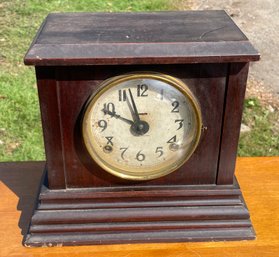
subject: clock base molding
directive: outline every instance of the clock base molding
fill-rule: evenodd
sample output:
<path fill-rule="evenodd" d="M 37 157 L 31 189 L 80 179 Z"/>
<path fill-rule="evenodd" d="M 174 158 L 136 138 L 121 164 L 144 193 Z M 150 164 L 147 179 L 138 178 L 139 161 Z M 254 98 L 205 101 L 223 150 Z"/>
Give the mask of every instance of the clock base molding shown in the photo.
<path fill-rule="evenodd" d="M 140 187 L 134 186 L 122 187 L 51 190 L 43 183 L 40 190 L 38 202 L 33 214 L 28 234 L 24 238 L 24 245 L 28 247 L 74 245 L 137 243 L 168 242 L 207 241 L 240 240 L 255 239 L 255 234 L 249 217 L 249 213 L 236 180 L 233 185 L 165 186 Z"/>

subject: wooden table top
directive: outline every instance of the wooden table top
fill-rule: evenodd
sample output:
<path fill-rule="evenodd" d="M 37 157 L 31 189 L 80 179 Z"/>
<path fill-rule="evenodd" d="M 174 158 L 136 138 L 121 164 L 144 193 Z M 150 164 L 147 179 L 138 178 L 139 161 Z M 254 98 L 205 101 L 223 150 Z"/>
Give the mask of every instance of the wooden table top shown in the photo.
<path fill-rule="evenodd" d="M 0 163 L 0 190 L 1 194 L 0 209 L 0 213 L 1 217 L 0 222 L 0 257 L 13 256 L 42 256 L 46 257 L 53 256 L 57 256 L 61 257 L 66 256 L 80 256 L 84 257 L 89 256 L 114 256 L 112 257 L 157 256 L 163 257 L 170 256 L 205 257 L 213 256 L 216 257 L 261 257 L 270 256 L 274 257 L 279 256 L 279 157 L 259 157 L 255 158 L 239 158 L 237 162 L 237 169 L 236 174 L 251 215 L 252 222 L 257 235 L 257 239 L 252 241 L 223 242 L 183 243 L 140 244 L 124 245 L 85 246 L 71 247 L 35 248 L 26 248 L 22 246 L 23 235 L 27 232 L 28 224 L 30 218 L 44 163 L 40 162 Z"/>

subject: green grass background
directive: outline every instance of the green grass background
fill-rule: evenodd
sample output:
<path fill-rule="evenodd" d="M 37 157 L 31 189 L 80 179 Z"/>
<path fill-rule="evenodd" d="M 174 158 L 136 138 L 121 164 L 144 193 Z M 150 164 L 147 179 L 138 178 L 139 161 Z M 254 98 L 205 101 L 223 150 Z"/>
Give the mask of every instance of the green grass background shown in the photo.
<path fill-rule="evenodd" d="M 165 0 L 115 0 L 111 1 L 91 0 L 47 0 L 43 1 L 35 0 L 20 0 L 6 1 L 0 0 L 0 105 L 0 161 L 37 160 L 45 159 L 44 152 L 42 134 L 34 69 L 35 68 L 23 66 L 23 58 L 38 28 L 45 17 L 50 12 L 93 12 L 104 11 L 108 12 L 121 11 L 146 11 L 173 10 L 180 6 L 177 0 L 175 4 L 171 1 Z M 252 126 L 252 131 L 241 136 L 241 140 L 239 146 L 239 155 L 245 156 L 264 155 L 279 155 L 279 140 L 278 131 L 274 130 L 273 123 L 276 117 L 266 109 L 260 105 L 257 99 L 247 99 L 245 104 L 244 121 L 247 125 Z"/>

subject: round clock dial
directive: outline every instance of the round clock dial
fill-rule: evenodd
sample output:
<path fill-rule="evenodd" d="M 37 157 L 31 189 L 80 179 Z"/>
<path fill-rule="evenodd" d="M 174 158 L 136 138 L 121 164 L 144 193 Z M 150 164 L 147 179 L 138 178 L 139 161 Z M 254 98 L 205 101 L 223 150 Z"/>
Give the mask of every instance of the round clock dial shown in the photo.
<path fill-rule="evenodd" d="M 85 145 L 92 158 L 105 170 L 121 178 L 133 180 L 147 180 L 157 178 L 166 175 L 180 167 L 193 153 L 198 143 L 201 129 L 201 115 L 198 102 L 185 84 L 179 80 L 167 75 L 148 73 L 132 74 L 114 77 L 103 82 L 98 91 L 93 93 L 87 104 L 83 120 L 82 131 Z"/>

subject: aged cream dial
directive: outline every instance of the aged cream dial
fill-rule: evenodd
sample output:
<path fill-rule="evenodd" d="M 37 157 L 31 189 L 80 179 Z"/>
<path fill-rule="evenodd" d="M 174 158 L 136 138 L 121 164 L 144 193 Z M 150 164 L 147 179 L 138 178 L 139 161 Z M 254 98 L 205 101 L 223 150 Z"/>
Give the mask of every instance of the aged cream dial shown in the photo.
<path fill-rule="evenodd" d="M 82 131 L 85 145 L 90 155 L 103 169 L 116 176 L 131 180 L 147 180 L 157 178 L 166 175 L 179 168 L 193 153 L 199 141 L 201 129 L 201 116 L 199 104 L 187 86 L 181 81 L 171 76 L 155 73 L 135 73 L 114 77 L 103 82 L 99 89 L 93 93 L 87 104 L 83 120 Z"/>

